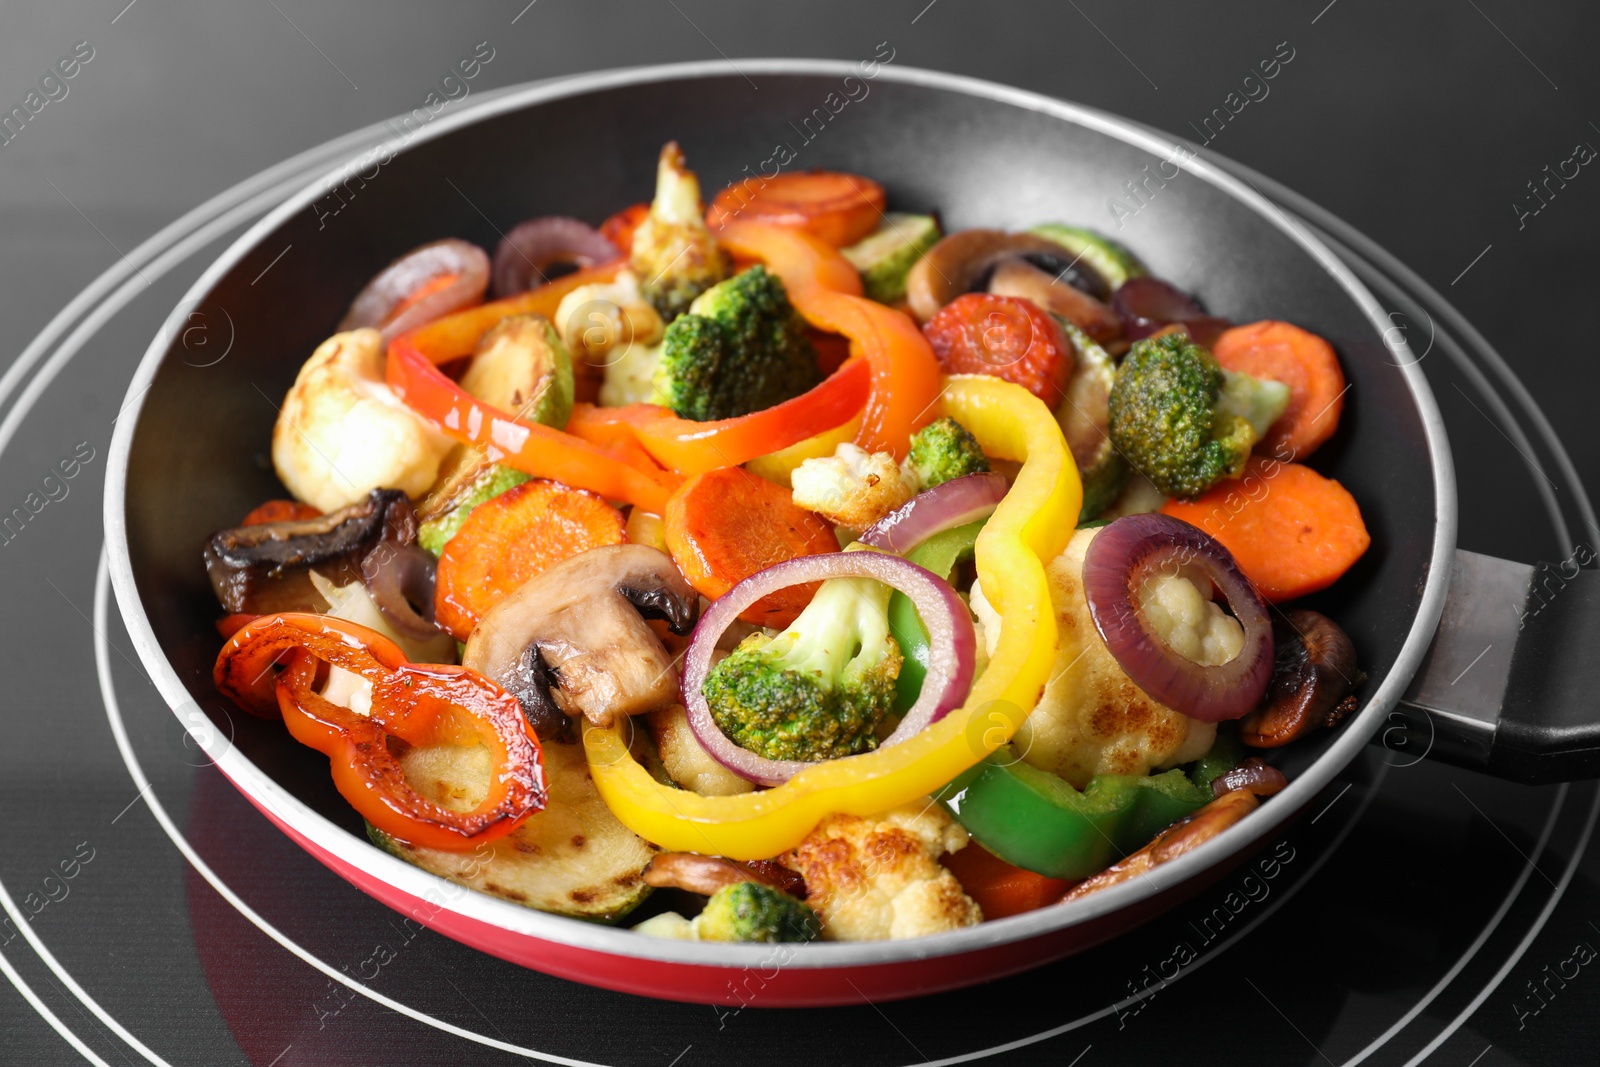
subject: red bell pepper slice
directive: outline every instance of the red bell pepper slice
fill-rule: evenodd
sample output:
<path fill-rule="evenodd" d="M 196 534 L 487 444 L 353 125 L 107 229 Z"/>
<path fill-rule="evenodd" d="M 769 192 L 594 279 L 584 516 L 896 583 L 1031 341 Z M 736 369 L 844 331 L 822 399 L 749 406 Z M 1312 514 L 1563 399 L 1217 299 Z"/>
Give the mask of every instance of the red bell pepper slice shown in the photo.
<path fill-rule="evenodd" d="M 269 716 L 276 709 L 295 739 L 329 756 L 335 787 L 370 824 L 390 836 L 421 847 L 463 851 L 507 834 L 545 805 L 546 791 L 540 749 L 516 698 L 485 677 L 462 667 L 411 663 L 392 641 L 365 627 L 326 615 L 283 613 L 259 617 L 242 628 L 223 646 L 212 673 L 218 689 L 254 714 Z M 486 798 L 472 810 L 457 813 L 424 797 L 412 788 L 387 742 L 392 736 L 413 745 L 484 745 L 494 762 Z M 333 703 L 314 690 L 323 663 L 356 673 L 372 684 L 371 712 L 365 715 Z"/>
<path fill-rule="evenodd" d="M 564 296 L 580 285 L 612 280 L 621 265 L 616 263 L 579 271 L 521 295 L 453 314 L 395 338 L 389 346 L 386 378 L 390 386 L 407 405 L 452 438 L 481 448 L 493 459 L 537 477 L 548 478 L 659 513 L 681 480 L 651 464 L 632 463 L 573 435 L 535 423 L 526 422 L 472 397 L 437 369 L 437 365 L 471 354 L 482 335 L 501 319 L 512 315 L 534 313 L 553 319 Z"/>
<path fill-rule="evenodd" d="M 668 408 L 647 404 L 636 404 L 618 408 L 603 408 L 578 403 L 568 424 L 568 431 L 598 445 L 620 445 L 632 440 L 656 461 L 677 472 L 691 475 L 740 464 L 786 447 L 850 421 L 868 399 L 871 373 L 867 363 L 856 359 L 845 364 L 812 390 L 766 409 L 734 418 L 703 422 L 679 418 Z"/>

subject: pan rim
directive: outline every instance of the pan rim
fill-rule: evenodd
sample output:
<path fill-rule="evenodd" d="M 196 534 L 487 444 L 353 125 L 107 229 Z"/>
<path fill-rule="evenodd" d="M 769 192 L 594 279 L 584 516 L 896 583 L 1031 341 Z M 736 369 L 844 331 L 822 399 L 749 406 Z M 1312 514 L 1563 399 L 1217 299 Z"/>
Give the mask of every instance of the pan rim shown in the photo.
<path fill-rule="evenodd" d="M 1457 529 L 1455 474 L 1443 420 L 1428 384 L 1402 341 L 1391 345 L 1425 431 L 1435 491 L 1435 524 L 1429 571 L 1413 623 L 1384 681 L 1326 751 L 1264 810 L 1279 809 L 1284 817 L 1247 819 L 1197 850 L 1163 866 L 1162 886 L 1138 878 L 1065 907 L 1044 909 L 956 931 L 900 941 L 818 943 L 794 947 L 785 967 L 821 969 L 892 964 L 982 950 L 1045 936 L 1139 904 L 1250 848 L 1279 830 L 1290 814 L 1308 805 L 1358 754 L 1404 692 L 1432 641 L 1446 598 Z M 117 605 L 138 655 L 169 707 L 180 707 L 193 698 L 162 650 L 138 596 L 125 525 L 127 463 L 148 388 L 183 324 L 183 308 L 192 307 L 284 220 L 311 204 L 347 173 L 355 156 L 319 176 L 236 239 L 189 288 L 151 341 L 129 385 L 110 447 L 104 513 L 107 554 Z M 619 957 L 721 969 L 769 964 L 770 946 L 670 941 L 527 909 L 482 893 L 466 893 L 439 909 L 527 937 Z M 340 861 L 413 897 L 438 896 L 450 883 L 375 848 L 297 800 L 238 750 L 216 737 L 207 753 L 237 788 Z M 634 85 L 730 76 L 726 60 L 620 68 L 510 88 L 423 127 L 401 151 L 508 112 L 601 91 Z M 959 93 L 1048 115 L 1169 159 L 1185 143 L 1109 113 L 981 79 L 918 68 L 881 67 L 877 77 L 898 83 Z M 1356 303 L 1380 337 L 1390 322 L 1380 304 L 1327 247 L 1295 226 L 1283 212 L 1251 187 L 1192 154 L 1178 166 L 1231 196 L 1298 244 Z M 844 76 L 858 70 L 850 61 L 810 59 L 740 59 L 738 69 L 763 74 Z"/>

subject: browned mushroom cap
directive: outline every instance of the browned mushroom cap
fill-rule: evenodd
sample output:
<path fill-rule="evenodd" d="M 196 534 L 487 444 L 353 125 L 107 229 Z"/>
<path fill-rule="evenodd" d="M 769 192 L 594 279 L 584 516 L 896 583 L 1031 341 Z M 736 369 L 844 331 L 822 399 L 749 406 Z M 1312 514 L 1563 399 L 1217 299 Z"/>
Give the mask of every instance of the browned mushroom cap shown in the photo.
<path fill-rule="evenodd" d="M 208 576 L 220 603 L 228 612 L 257 614 L 291 610 L 326 610 L 327 604 L 308 580 L 311 567 L 324 568 L 338 585 L 361 578 L 359 561 L 381 541 L 387 526 L 397 541 L 414 540 L 416 517 L 405 494 L 401 490 L 375 489 L 362 501 L 316 518 L 245 526 L 220 531 L 207 540 L 203 555 Z"/>
<path fill-rule="evenodd" d="M 1218 835 L 1257 808 L 1259 803 L 1255 794 L 1246 790 L 1234 790 L 1226 793 L 1206 805 L 1192 815 L 1170 827 L 1148 845 L 1074 887 L 1062 898 L 1063 902 L 1073 901 L 1148 873 L 1155 868 L 1176 859 Z"/>
<path fill-rule="evenodd" d="M 772 861 L 738 862 L 721 857 L 687 853 L 660 853 L 653 857 L 643 874 L 645 883 L 656 888 L 672 887 L 707 896 L 712 895 L 724 887 L 742 882 L 756 882 L 801 898 L 806 896 L 805 882 L 799 874 Z"/>
<path fill-rule="evenodd" d="M 485 614 L 469 637 L 462 664 L 487 676 L 518 697 L 536 731 L 546 734 L 564 729 L 566 715 L 580 715 L 603 727 L 622 717 L 654 710 L 679 700 L 679 673 L 673 660 L 645 619 L 662 619 L 674 634 L 688 633 L 698 613 L 698 597 L 666 554 L 645 545 L 624 544 L 591 549 L 553 566 L 532 579 Z"/>
<path fill-rule="evenodd" d="M 1355 650 L 1348 636 L 1334 621 L 1315 611 L 1295 609 L 1274 623 L 1275 658 L 1274 673 L 1261 707 L 1240 721 L 1240 739 L 1247 745 L 1258 748 L 1280 747 L 1323 726 L 1335 726 L 1353 706 L 1352 690 L 1364 677 L 1357 665 Z"/>
<path fill-rule="evenodd" d="M 1093 336 L 1097 336 L 1090 326 L 1078 321 L 1078 313 L 1103 332 L 1109 323 L 1120 331 L 1120 321 L 1102 301 L 1110 297 L 1109 285 L 1089 266 L 1068 256 L 1058 243 L 1027 233 L 1011 234 L 996 230 L 974 229 L 955 232 L 939 241 L 910 271 L 907 281 L 907 300 L 919 323 L 930 320 L 941 308 L 963 294 L 986 288 L 997 265 L 1006 260 L 1024 260 L 1089 301 L 1068 316 Z"/>
<path fill-rule="evenodd" d="M 1249 757 L 1236 766 L 1215 778 L 1212 783 L 1212 791 L 1215 798 L 1237 790 L 1244 790 L 1259 796 L 1272 796 L 1287 786 L 1287 779 L 1281 770 L 1266 763 L 1260 757 Z"/>
<path fill-rule="evenodd" d="M 1020 297 L 1070 321 L 1099 343 L 1115 340 L 1122 332 L 1121 321 L 1110 306 L 1025 259 L 1003 259 L 994 266 L 987 291 L 998 295 Z"/>

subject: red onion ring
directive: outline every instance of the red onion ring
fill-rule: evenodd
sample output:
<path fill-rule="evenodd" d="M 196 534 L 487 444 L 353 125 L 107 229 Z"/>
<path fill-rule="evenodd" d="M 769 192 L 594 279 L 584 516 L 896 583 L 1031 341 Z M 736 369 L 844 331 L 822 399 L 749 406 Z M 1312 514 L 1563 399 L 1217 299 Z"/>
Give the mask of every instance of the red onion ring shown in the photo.
<path fill-rule="evenodd" d="M 1265 601 L 1239 570 L 1230 553 L 1206 533 L 1188 523 L 1159 513 L 1124 516 L 1101 529 L 1089 546 L 1084 558 L 1083 583 L 1090 613 L 1107 648 L 1135 684 L 1156 701 L 1199 721 L 1215 722 L 1242 717 L 1259 704 L 1273 672 L 1274 643 Z M 1139 585 L 1157 568 L 1170 563 L 1202 567 L 1245 631 L 1244 647 L 1233 659 L 1216 667 L 1194 663 L 1169 647 L 1145 620 L 1138 598 Z"/>
<path fill-rule="evenodd" d="M 1129 279 L 1112 295 L 1111 306 L 1122 322 L 1124 335 L 1128 340 L 1138 340 L 1150 336 L 1167 325 L 1183 324 L 1190 336 L 1200 344 L 1210 346 L 1221 332 L 1231 325 L 1227 320 L 1210 316 L 1192 297 L 1166 282 L 1152 277 L 1143 276 Z"/>
<path fill-rule="evenodd" d="M 338 332 L 365 327 L 379 328 L 385 344 L 401 333 L 481 302 L 489 281 L 489 259 L 481 247 L 453 238 L 422 245 L 402 256 L 374 276 L 358 294 L 338 326 Z M 427 284 L 438 282 L 440 287 L 413 301 L 408 300 Z"/>
<path fill-rule="evenodd" d="M 737 746 L 717 725 L 701 688 L 712 666 L 712 654 L 722 633 L 751 605 L 779 589 L 836 578 L 868 578 L 888 585 L 909 597 L 929 631 L 930 658 L 920 696 L 881 747 L 897 744 L 922 731 L 965 702 L 975 670 L 975 631 L 966 607 L 951 587 L 929 571 L 896 556 L 874 551 L 859 550 L 799 557 L 776 564 L 741 581 L 707 608 L 696 627 L 684 659 L 682 694 L 691 728 L 707 753 L 732 772 L 761 785 L 778 785 L 813 763 L 771 760 Z"/>
<path fill-rule="evenodd" d="M 397 544 L 385 538 L 362 561 L 363 580 L 377 609 L 399 634 L 416 641 L 426 641 L 438 636 L 441 631 L 432 619 L 436 566 L 434 558 L 415 544 Z M 420 613 L 413 605 L 423 605 Z"/>
<path fill-rule="evenodd" d="M 396 500 L 385 511 L 381 538 L 360 561 L 363 582 L 380 613 L 400 635 L 418 641 L 428 641 L 441 633 L 433 619 L 436 564 L 432 557 L 415 544 L 418 522 L 415 512 L 403 494 L 395 493 Z M 423 605 L 420 613 L 413 605 Z"/>
<path fill-rule="evenodd" d="M 859 539 L 861 543 L 901 555 L 907 554 L 929 538 L 945 530 L 984 518 L 991 514 L 1009 489 L 1006 479 L 998 473 L 979 473 L 952 479 L 925 491 L 863 532 Z"/>
<path fill-rule="evenodd" d="M 498 298 L 513 296 L 550 280 L 553 268 L 560 264 L 569 264 L 575 269 L 587 268 L 619 258 L 622 253 L 598 231 L 577 219 L 559 216 L 548 216 L 525 221 L 504 235 L 494 254 L 492 274 L 494 295 Z"/>

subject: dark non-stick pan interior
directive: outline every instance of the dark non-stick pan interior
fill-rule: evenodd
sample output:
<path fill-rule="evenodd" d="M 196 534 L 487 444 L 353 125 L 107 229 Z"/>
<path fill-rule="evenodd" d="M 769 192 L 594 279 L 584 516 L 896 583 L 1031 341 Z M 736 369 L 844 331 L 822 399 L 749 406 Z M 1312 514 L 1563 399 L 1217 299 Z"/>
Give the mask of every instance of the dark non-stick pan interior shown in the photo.
<path fill-rule="evenodd" d="M 1017 228 L 1055 219 L 1102 228 L 1130 246 L 1156 273 L 1197 294 L 1212 312 L 1242 323 L 1269 317 L 1294 322 L 1327 338 L 1339 353 L 1351 385 L 1338 435 L 1308 461 L 1354 493 L 1373 536 L 1372 548 L 1351 574 L 1316 602 L 1352 633 L 1374 691 L 1396 659 L 1419 607 L 1433 545 L 1437 499 L 1424 420 L 1393 355 L 1359 304 L 1272 218 L 1194 173 L 1167 179 L 1162 157 L 1056 116 L 946 88 L 833 74 L 764 74 L 758 91 L 731 72 L 604 89 L 525 107 L 412 143 L 388 161 L 353 172 L 329 194 L 283 221 L 230 269 L 198 306 L 214 321 L 232 320 L 235 339 L 228 356 L 212 365 L 174 341 L 143 403 L 131 445 L 126 494 L 127 538 L 139 596 L 161 647 L 201 708 L 220 708 L 209 674 L 220 642 L 212 625 L 219 613 L 200 562 L 203 539 L 282 490 L 272 472 L 268 449 L 277 407 L 305 357 L 331 332 L 359 287 L 387 262 L 422 242 L 456 235 L 493 250 L 501 232 L 527 217 L 563 213 L 594 222 L 650 195 L 657 149 L 670 138 L 680 142 L 710 195 L 727 182 L 787 162 L 786 169 L 828 167 L 866 174 L 885 184 L 892 209 L 939 211 L 948 229 L 976 226 Z M 233 713 L 234 743 L 289 791 L 358 834 L 360 821 L 331 788 L 324 758 L 295 744 L 276 726 Z M 1291 772 L 1317 756 L 1325 736 L 1284 754 Z"/>

